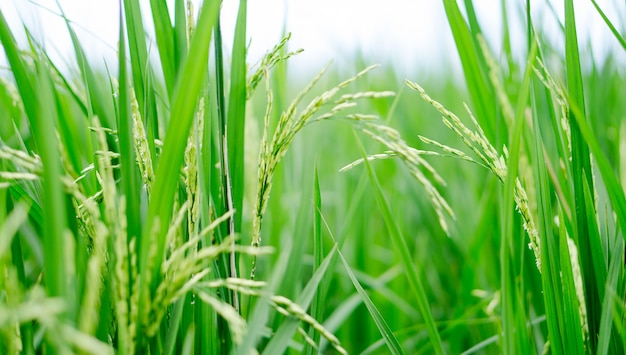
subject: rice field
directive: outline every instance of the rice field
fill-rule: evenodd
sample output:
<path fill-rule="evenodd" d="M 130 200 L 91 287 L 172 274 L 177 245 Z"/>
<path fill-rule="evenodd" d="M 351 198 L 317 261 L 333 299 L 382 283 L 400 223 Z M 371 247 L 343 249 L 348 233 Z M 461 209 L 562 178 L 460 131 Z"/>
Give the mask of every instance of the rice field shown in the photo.
<path fill-rule="evenodd" d="M 581 40 L 574 0 L 551 3 L 564 11 L 564 18 L 550 17 L 560 30 L 555 39 L 533 15 L 532 2 L 504 2 L 502 43 L 487 42 L 472 1 L 441 0 L 461 64 L 462 77 L 442 74 L 403 76 L 388 63 L 377 64 L 356 56 L 352 69 L 319 63 L 318 74 L 296 73 L 288 68 L 301 49 L 291 47 L 288 31 L 262 59 L 248 57 L 248 1 L 240 0 L 232 43 L 223 43 L 220 2 L 150 1 L 150 13 L 143 13 L 139 0 L 121 0 L 117 66 L 103 67 L 88 57 L 70 18 L 64 18 L 75 51 L 70 70 L 62 70 L 28 28 L 12 28 L 0 10 L 0 44 L 9 66 L 0 70 L 0 354 L 280 354 L 284 353 L 443 354 L 626 354 L 626 101 L 624 13 L 610 13 L 604 3 L 591 2 L 609 30 L 615 49 L 600 58 L 590 55 L 593 44 Z M 524 27 L 522 55 L 514 51 L 509 16 L 518 16 Z"/>

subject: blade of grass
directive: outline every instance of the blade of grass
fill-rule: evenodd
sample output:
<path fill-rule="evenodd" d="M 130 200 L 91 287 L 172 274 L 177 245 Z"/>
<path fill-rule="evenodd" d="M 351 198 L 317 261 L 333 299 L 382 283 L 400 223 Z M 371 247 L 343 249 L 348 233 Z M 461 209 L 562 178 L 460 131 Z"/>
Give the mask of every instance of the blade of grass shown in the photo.
<path fill-rule="evenodd" d="M 563 291 L 561 287 L 561 279 L 560 275 L 561 265 L 559 256 L 559 239 L 552 236 L 547 233 L 541 240 L 541 249 L 542 257 L 541 261 L 542 271 L 542 281 L 544 296 L 544 301 L 546 305 L 546 319 L 550 340 L 550 349 L 556 353 L 565 353 L 564 350 L 567 346 L 567 335 L 563 329 L 565 325 L 565 318 L 563 314 L 562 302 L 563 298 Z M 559 210 L 559 218 L 563 218 L 563 213 Z M 565 233 L 563 224 L 559 227 L 564 230 L 560 233 Z"/>
<path fill-rule="evenodd" d="M 516 80 L 515 76 L 518 72 L 518 65 L 514 58 L 513 50 L 511 43 L 511 29 L 508 14 L 507 7 L 509 3 L 505 0 L 501 0 L 500 4 L 501 8 L 501 17 L 503 21 L 503 27 L 502 46 L 506 60 L 506 64 L 509 69 L 507 84 L 514 88 Z M 530 24 L 530 18 L 527 18 L 527 23 Z M 530 45 L 527 47 L 530 48 Z"/>
<path fill-rule="evenodd" d="M 625 339 L 621 333 L 621 344 L 617 344 L 620 340 L 619 331 L 612 326 L 614 316 L 616 312 L 613 292 L 605 292 L 603 301 L 598 342 L 598 347 L 597 354 L 603 354 L 618 353 L 621 345 L 621 349 L 623 349 Z M 616 244 L 611 253 L 610 263 L 606 287 L 607 290 L 616 290 L 621 269 L 623 275 L 623 259 L 622 251 L 624 248 L 624 243 L 622 239 L 618 239 Z M 618 334 L 615 336 L 610 335 L 614 332 Z"/>
<path fill-rule="evenodd" d="M 339 251 L 338 253 L 348 275 L 363 302 L 371 315 L 387 346 L 391 354 L 404 354 L 402 348 L 391 329 L 383 317 L 357 279 L 349 264 L 341 252 Z"/>
<path fill-rule="evenodd" d="M 188 50 L 187 35 L 188 28 L 187 17 L 187 11 L 192 11 L 192 9 L 187 10 L 185 6 L 185 0 L 176 0 L 175 5 L 175 24 L 174 29 L 175 61 L 175 66 L 176 73 L 177 75 L 185 59 Z"/>
<path fill-rule="evenodd" d="M 75 173 L 79 172 L 83 169 L 82 162 L 83 159 L 90 161 L 93 154 L 91 140 L 91 135 L 87 128 L 88 120 L 73 120 L 61 119 L 58 123 L 59 132 L 61 143 L 67 152 L 68 157 Z M 57 107 L 61 117 L 71 117 L 75 114 L 72 110 L 75 104 L 81 111 L 86 118 L 89 114 L 89 110 L 83 101 L 75 91 L 64 74 L 60 72 L 46 52 L 41 53 L 51 70 L 52 75 L 63 83 L 57 90 L 63 94 L 57 95 L 56 99 Z M 83 184 L 88 194 L 93 194 L 96 192 L 95 183 L 95 179 L 83 179 Z M 63 93 L 63 89 L 67 90 L 70 94 L 69 96 Z"/>
<path fill-rule="evenodd" d="M 125 197 L 127 236 L 127 240 L 137 239 L 141 237 L 141 229 L 140 196 L 141 186 L 135 165 L 136 166 L 133 129 L 133 121 L 131 116 L 130 99 L 130 90 L 128 82 L 128 77 L 126 61 L 126 50 L 124 21 L 120 1 L 119 34 L 119 47 L 118 51 L 119 59 L 118 64 L 119 76 L 118 83 L 119 87 L 118 96 L 118 109 L 117 116 L 118 138 L 120 150 L 120 169 L 121 177 L 120 182 L 121 188 Z M 124 355 L 128 347 L 127 338 L 122 336 L 118 337 L 120 353 Z M 116 259 L 124 256 L 119 255 L 115 255 Z"/>
<path fill-rule="evenodd" d="M 169 355 L 174 354 L 174 350 L 179 332 L 179 327 L 181 324 L 181 320 L 183 312 L 184 307 L 186 302 L 186 297 L 182 297 L 177 301 L 176 301 L 172 308 L 172 312 L 166 337 L 165 348 L 164 354 Z"/>
<path fill-rule="evenodd" d="M 388 203 L 383 195 L 382 188 L 368 160 L 360 139 L 355 134 L 356 138 L 366 167 L 377 204 L 382 214 L 393 245 L 395 250 L 399 255 L 412 291 L 416 300 L 420 313 L 425 322 L 433 349 L 436 354 L 443 354 L 444 352 L 440 337 L 429 306 L 427 296 L 415 265 L 412 261 L 408 246 L 402 233 L 399 227 L 394 220 Z"/>
<path fill-rule="evenodd" d="M 239 4 L 232 55 L 230 90 L 227 115 L 224 128 L 222 147 L 225 196 L 228 211 L 236 211 L 229 221 L 228 234 L 236 234 L 241 232 L 241 218 L 243 209 L 244 169 L 243 163 L 244 155 L 244 138 L 246 95 L 246 38 L 247 0 L 241 0 Z M 234 251 L 229 254 L 228 274 L 232 277 L 238 277 L 239 273 L 238 257 Z M 232 303 L 235 309 L 240 313 L 239 294 L 232 292 Z"/>
<path fill-rule="evenodd" d="M 574 188 L 575 218 L 576 231 L 573 236 L 580 253 L 581 268 L 583 272 L 585 295 L 590 336 L 590 351 L 595 352 L 597 345 L 597 335 L 601 310 L 597 307 L 602 303 L 599 296 L 592 255 L 588 221 L 586 214 L 587 208 L 584 196 L 585 184 L 589 190 L 593 191 L 592 177 L 589 149 L 581 134 L 578 121 L 575 117 L 577 113 L 570 109 L 569 116 L 571 132 L 572 166 L 572 179 Z M 565 44 L 567 85 L 568 95 L 571 101 L 580 109 L 581 119 L 585 119 L 585 105 L 577 35 L 573 0 L 566 0 L 564 4 L 565 8 Z"/>
<path fill-rule="evenodd" d="M 282 278 L 286 271 L 292 248 L 292 242 L 290 238 L 281 244 L 281 252 L 277 262 L 272 269 L 272 275 L 266 287 L 262 296 L 257 300 L 248 322 L 248 331 L 243 343 L 232 352 L 239 355 L 246 355 L 256 348 L 258 342 L 262 335 L 262 331 L 270 316 L 270 307 L 269 298 L 281 284 Z"/>
<path fill-rule="evenodd" d="M 14 38 L 2 12 L 0 12 L 0 38 L 17 84 L 18 88 L 35 140 L 44 169 L 43 174 L 43 202 L 42 209 L 49 212 L 42 215 L 43 225 L 44 267 L 46 271 L 44 278 L 44 284 L 50 296 L 55 296 L 67 299 L 69 293 L 66 287 L 68 281 L 65 268 L 66 264 L 70 259 L 66 256 L 63 239 L 66 231 L 65 199 L 61 184 L 61 169 L 60 158 L 56 153 L 57 149 L 55 136 L 53 135 L 57 112 L 54 103 L 54 96 L 48 70 L 44 62 L 39 58 L 35 62 L 37 77 L 37 94 L 34 90 L 34 78 L 28 74 L 26 64 L 20 55 Z"/>
<path fill-rule="evenodd" d="M 146 129 L 149 150 L 155 168 L 158 159 L 154 143 L 155 139 L 159 138 L 158 121 L 154 83 L 152 79 L 152 71 L 149 61 L 148 51 L 146 43 L 146 35 L 138 0 L 123 0 L 124 6 L 132 74 L 132 83 L 135 91 L 140 113 Z"/>
<path fill-rule="evenodd" d="M 526 354 L 530 351 L 530 341 L 526 328 L 525 310 L 523 313 L 519 308 L 523 305 L 523 297 L 520 290 L 516 285 L 519 277 L 513 268 L 514 255 L 519 252 L 515 250 L 514 213 L 514 198 L 518 176 L 518 167 L 521 148 L 521 142 L 524 125 L 524 115 L 530 91 L 530 81 L 532 70 L 536 57 L 537 47 L 533 46 L 530 51 L 523 80 L 518 98 L 514 121 L 509 140 L 507 171 L 503 189 L 503 207 L 502 212 L 503 216 L 501 253 L 502 267 L 501 279 L 503 311 L 504 343 L 504 353 L 513 353 L 517 349 Z"/>
<path fill-rule="evenodd" d="M 476 111 L 476 116 L 490 141 L 494 142 L 496 137 L 495 116 L 495 103 L 493 99 L 492 91 L 487 77 L 480 64 L 479 54 L 471 33 L 461 13 L 456 0 L 443 0 L 447 18 L 456 44 L 466 80 L 466 83 Z"/>
<path fill-rule="evenodd" d="M 302 261 L 305 256 L 308 244 L 308 238 L 311 233 L 312 215 L 311 188 L 302 187 L 301 191 L 300 206 L 298 209 L 292 234 L 293 238 L 297 238 L 294 243 L 287 268 L 287 271 L 283 277 L 283 282 L 278 290 L 279 294 L 293 300 L 297 294 L 301 284 L 303 265 Z M 305 178 L 302 182 L 304 186 L 312 185 L 309 180 Z"/>
<path fill-rule="evenodd" d="M 308 309 L 314 297 L 318 290 L 318 286 L 326 274 L 328 269 L 338 252 L 336 244 L 326 257 L 318 269 L 313 275 L 305 287 L 295 301 L 302 309 Z M 284 353 L 300 322 L 297 318 L 288 317 L 281 325 L 274 334 L 269 342 L 263 351 L 263 354 L 280 354 Z"/>
<path fill-rule="evenodd" d="M 127 221 L 132 221 L 135 223 L 127 223 L 128 240 L 141 237 L 141 231 L 140 196 L 141 186 L 137 172 L 135 168 L 136 161 L 134 145 L 133 124 L 130 106 L 130 92 L 126 60 L 126 53 L 125 32 L 121 8 L 120 10 L 120 19 L 119 58 L 118 64 L 119 66 L 118 120 L 117 124 L 118 130 L 118 137 L 120 149 L 120 161 L 121 179 L 120 183 L 126 199 L 126 215 Z"/>
<path fill-rule="evenodd" d="M 11 31 L 2 11 L 0 11 L 0 40 L 4 48 L 5 54 L 16 82 L 27 116 L 31 121 L 35 119 L 37 103 L 31 75 L 29 75 L 26 69 L 27 65 L 20 56 L 16 41 Z"/>
<path fill-rule="evenodd" d="M 114 120 L 115 115 L 114 113 L 112 100 L 106 100 L 103 98 L 112 98 L 113 95 L 105 93 L 100 86 L 94 70 L 87 59 L 85 52 L 72 26 L 70 21 L 66 16 L 62 8 L 57 0 L 57 5 L 61 12 L 61 16 L 65 22 L 67 30 L 70 35 L 77 63 L 80 70 L 80 75 L 86 89 L 87 97 L 87 105 L 90 115 L 97 115 L 103 126 L 107 128 L 115 129 Z"/>
<path fill-rule="evenodd" d="M 53 297 L 61 297 L 67 302 L 68 310 L 75 306 L 70 303 L 70 291 L 66 288 L 71 281 L 66 271 L 66 265 L 74 259 L 67 253 L 65 237 L 67 236 L 67 221 L 65 201 L 61 179 L 62 173 L 60 157 L 57 153 L 57 142 L 54 134 L 57 110 L 53 109 L 54 103 L 52 84 L 47 68 L 42 61 L 37 61 L 38 81 L 36 99 L 38 103 L 36 107 L 37 114 L 30 123 L 36 140 L 43 167 L 43 208 L 46 212 L 43 217 L 44 263 L 44 282 L 49 295 Z"/>
<path fill-rule="evenodd" d="M 234 39 L 231 68 L 230 89 L 228 108 L 227 128 L 228 148 L 228 161 L 230 169 L 229 173 L 232 180 L 232 194 L 233 206 L 236 211 L 242 211 L 244 166 L 244 138 L 246 106 L 246 76 L 247 72 L 246 63 L 246 32 L 247 10 L 247 0 L 240 0 Z M 237 212 L 235 219 L 235 232 L 240 232 L 242 212 Z"/>
<path fill-rule="evenodd" d="M 565 232 L 565 228 L 561 228 L 559 235 L 560 258 L 561 272 L 561 284 L 563 299 L 558 301 L 557 305 L 563 308 L 564 314 L 563 332 L 566 337 L 566 341 L 564 345 L 564 352 L 570 354 L 583 354 L 585 348 L 583 334 L 583 326 L 581 322 L 579 305 L 581 301 L 577 296 L 577 292 L 574 277 L 572 262 L 576 262 L 576 260 L 571 260 L 577 256 L 572 254 L 568 244 L 568 237 Z"/>
<path fill-rule="evenodd" d="M 597 1 L 595 0 L 590 0 L 600 16 L 601 16 L 604 21 L 609 28 L 616 39 L 625 51 L 626 51 L 626 41 L 624 38 L 615 27 L 611 21 L 608 18 L 604 12 L 597 3 Z"/>
<path fill-rule="evenodd" d="M 182 347 L 181 352 L 181 354 L 186 355 L 197 354 L 199 349 L 194 349 L 194 344 L 195 326 L 192 324 L 187 330 Z"/>
<path fill-rule="evenodd" d="M 531 86 L 531 98 L 533 125 L 535 131 L 533 135 L 535 141 L 534 150 L 535 163 L 533 168 L 538 198 L 539 221 L 538 226 L 541 250 L 540 260 L 541 268 L 541 277 L 546 316 L 546 321 L 550 342 L 551 350 L 555 353 L 563 353 L 564 340 L 560 330 L 560 324 L 563 324 L 561 313 L 557 306 L 562 298 L 559 279 L 560 262 L 557 254 L 558 246 L 558 239 L 554 237 L 553 228 L 553 217 L 551 195 L 552 191 L 549 184 L 548 173 L 545 168 L 546 164 L 544 158 L 544 147 L 542 139 L 542 126 L 539 121 L 540 117 L 551 117 L 551 121 L 557 122 L 552 116 L 552 104 L 547 105 L 547 109 L 542 110 L 538 103 L 544 98 L 551 99 L 547 88 L 541 86 L 536 92 Z M 559 138 L 558 125 L 554 124 L 550 127 L 555 131 L 555 136 Z M 548 115 L 543 115 L 544 111 L 548 111 Z M 534 80 L 539 81 L 535 76 Z M 538 53 L 539 58 L 542 53 Z"/>
<path fill-rule="evenodd" d="M 313 248 L 314 264 L 313 268 L 314 272 L 318 270 L 324 258 L 322 233 L 321 232 L 321 221 L 322 217 L 321 212 L 321 194 L 320 190 L 318 169 L 316 163 L 314 174 L 313 202 L 314 206 L 313 216 Z M 318 292 L 315 294 L 313 302 L 311 306 L 311 315 L 314 319 L 321 320 L 323 316 L 325 308 L 323 302 L 324 288 L 324 283 L 320 283 Z M 319 344 L 320 338 L 320 334 L 310 329 L 309 334 L 315 343 Z M 313 354 L 314 348 L 308 344 L 306 352 L 309 355 Z"/>
<path fill-rule="evenodd" d="M 623 188 L 619 181 L 615 175 L 612 165 L 604 153 L 599 143 L 580 108 L 573 101 L 569 101 L 570 108 L 574 113 L 572 116 L 576 121 L 582 137 L 588 145 L 591 152 L 597 165 L 603 181 L 606 186 L 608 196 L 612 206 L 615 211 L 618 222 L 620 226 L 626 226 L 626 199 Z M 622 236 L 626 241 L 626 228 L 620 228 Z"/>
<path fill-rule="evenodd" d="M 175 61 L 178 56 L 176 52 L 173 29 L 170 20 L 170 16 L 166 1 L 160 0 L 150 0 L 150 4 L 155 31 L 156 38 L 156 42 L 160 57 L 163 75 L 169 97 L 172 97 L 174 90 L 174 86 L 176 83 L 176 72 Z"/>
<path fill-rule="evenodd" d="M 586 216 L 589 226 L 589 238 L 588 236 L 590 250 L 589 255 L 592 258 L 588 261 L 593 265 L 594 278 L 596 282 L 596 289 L 600 298 L 604 299 L 604 292 L 607 275 L 607 262 L 603 250 L 602 242 L 597 221 L 596 212 L 594 206 L 594 200 L 593 193 L 588 188 L 588 184 L 584 184 L 584 194 L 586 210 Z M 586 183 L 587 177 L 583 177 Z"/>
<path fill-rule="evenodd" d="M 232 203 L 232 196 L 229 187 L 231 183 L 229 180 L 227 158 L 227 128 L 225 86 L 224 80 L 225 72 L 223 62 L 223 50 L 220 18 L 218 16 L 214 28 L 215 70 L 214 89 L 211 94 L 215 96 L 214 100 L 210 100 L 212 111 L 214 107 L 217 118 L 216 122 L 217 128 L 214 136 L 212 137 L 215 143 L 212 152 L 212 159 L 215 164 L 219 164 L 219 169 L 214 169 L 215 175 L 214 181 L 219 182 L 212 185 L 212 195 L 217 213 L 225 213 L 233 208 Z M 216 271 L 219 277 L 226 277 L 231 276 L 231 261 L 230 254 L 222 254 L 216 262 Z M 233 232 L 234 217 L 230 217 L 229 223 L 224 223 L 218 230 L 216 236 L 218 242 L 222 242 L 224 238 Z M 234 305 L 235 293 L 231 290 L 224 290 L 221 296 L 225 302 Z M 227 327 L 218 325 L 219 339 L 230 339 Z M 222 322 L 221 317 L 217 321 Z"/>
<path fill-rule="evenodd" d="M 612 332 L 616 331 L 612 327 L 615 308 L 613 305 L 613 297 L 612 292 L 605 292 L 602 302 L 602 314 L 600 320 L 600 330 L 598 338 L 598 350 L 597 354 L 610 354 L 609 350 L 610 346 L 613 353 L 617 353 L 618 346 L 617 339 L 611 336 Z M 606 281 L 607 290 L 616 290 L 619 272 L 622 262 L 622 251 L 624 248 L 624 244 L 623 240 L 619 239 L 617 244 L 611 254 L 611 263 L 609 269 L 608 277 Z"/>

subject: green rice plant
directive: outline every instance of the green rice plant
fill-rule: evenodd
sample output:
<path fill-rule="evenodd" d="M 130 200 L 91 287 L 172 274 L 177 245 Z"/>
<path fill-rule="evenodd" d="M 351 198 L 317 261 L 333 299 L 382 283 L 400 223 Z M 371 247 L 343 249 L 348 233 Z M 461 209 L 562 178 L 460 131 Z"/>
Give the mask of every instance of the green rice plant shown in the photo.
<path fill-rule="evenodd" d="M 375 71 L 366 58 L 355 58 L 354 68 L 324 67 L 314 78 L 288 70 L 289 59 L 302 51 L 291 49 L 287 27 L 281 40 L 260 59 L 247 55 L 249 37 L 247 1 L 239 1 L 233 43 L 223 43 L 220 1 L 205 1 L 195 10 L 191 1 L 150 1 L 149 15 L 138 0 L 120 2 L 118 61 L 103 71 L 86 53 L 73 21 L 59 8 L 74 48 L 69 72 L 59 70 L 45 47 L 27 28 L 24 44 L 0 11 L 0 41 L 10 67 L 0 71 L 0 353 L 190 354 L 371 353 L 568 353 L 620 354 L 626 349 L 624 248 L 626 217 L 624 143 L 626 107 L 622 98 L 625 81 L 621 50 L 594 60 L 577 32 L 574 1 L 564 0 L 563 45 L 551 39 L 528 2 L 502 2 L 501 47 L 484 39 L 485 20 L 472 1 L 442 1 L 462 66 L 462 78 L 444 74 L 411 73 L 408 80 L 386 62 Z M 624 46 L 619 27 L 603 4 L 592 2 L 618 46 Z M 516 47 L 514 33 L 525 33 L 525 48 Z"/>

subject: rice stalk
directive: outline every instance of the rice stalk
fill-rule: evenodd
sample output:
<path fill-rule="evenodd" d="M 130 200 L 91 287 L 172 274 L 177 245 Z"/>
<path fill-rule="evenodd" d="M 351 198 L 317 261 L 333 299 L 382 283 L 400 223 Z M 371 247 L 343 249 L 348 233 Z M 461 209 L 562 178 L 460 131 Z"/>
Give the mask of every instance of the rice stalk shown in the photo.
<path fill-rule="evenodd" d="M 444 116 L 443 119 L 444 124 L 461 138 L 467 147 L 471 149 L 479 158 L 486 167 L 503 183 L 506 181 L 507 173 L 507 153 L 506 146 L 503 147 L 504 155 L 500 155 L 489 141 L 476 119 L 467 105 L 464 105 L 467 112 L 475 128 L 475 132 L 470 129 L 452 112 L 448 110 L 441 104 L 430 97 L 421 86 L 407 80 L 407 85 L 418 92 L 423 99 L 434 107 Z M 514 198 L 516 209 L 523 219 L 523 226 L 529 237 L 529 247 L 534 253 L 538 270 L 541 271 L 541 261 L 540 257 L 541 253 L 538 232 L 530 206 L 525 188 L 518 177 L 515 179 Z M 427 143 L 432 142 L 430 139 Z M 436 146 L 444 146 L 440 144 Z"/>
<path fill-rule="evenodd" d="M 330 343 L 334 347 L 336 351 L 342 354 L 347 354 L 347 351 L 342 347 L 338 338 L 329 331 L 320 323 L 305 311 L 297 303 L 286 297 L 278 295 L 268 295 L 271 306 L 279 313 L 286 317 L 295 317 L 300 321 L 310 326 Z M 212 298 L 206 290 L 224 287 L 250 296 L 261 297 L 267 294 L 264 289 L 268 286 L 266 282 L 252 280 L 248 279 L 228 278 L 199 283 L 195 285 L 194 290 L 204 301 L 206 297 Z M 308 343 L 312 341 L 303 329 L 299 326 L 298 331 L 305 339 Z M 227 320 L 236 324 L 234 326 L 241 326 L 238 320 L 226 311 L 227 316 L 232 317 Z M 316 347 L 316 344 L 310 344 Z"/>
<path fill-rule="evenodd" d="M 389 149 L 390 154 L 376 155 L 372 158 L 368 157 L 368 161 L 378 159 L 395 157 L 399 157 L 407 167 L 409 171 L 424 188 L 437 214 L 439 223 L 446 235 L 450 235 L 449 227 L 446 220 L 446 215 L 455 220 L 455 215 L 452 209 L 447 202 L 434 185 L 432 181 L 426 176 L 423 170 L 427 171 L 436 183 L 445 186 L 446 182 L 433 167 L 426 160 L 422 158 L 423 152 L 408 146 L 398 131 L 381 123 L 364 121 L 366 122 L 357 122 L 356 126 L 363 132 Z M 363 158 L 339 170 L 344 171 L 363 161 Z M 432 153 L 426 153 L 426 155 L 432 155 Z"/>
<path fill-rule="evenodd" d="M 297 108 L 304 98 L 313 88 L 322 77 L 329 66 L 324 67 L 296 97 L 280 117 L 275 130 L 270 141 L 268 131 L 271 108 L 273 101 L 272 94 L 267 82 L 266 87 L 268 102 L 264 121 L 264 129 L 259 156 L 259 165 L 257 177 L 257 193 L 253 210 L 252 246 L 257 247 L 261 244 L 261 223 L 269 198 L 272 186 L 272 179 L 277 166 L 283 158 L 296 135 L 307 123 L 337 117 L 343 111 L 356 105 L 354 100 L 362 98 L 381 97 L 389 96 L 390 92 L 380 93 L 371 92 L 352 95 L 345 95 L 333 102 L 332 99 L 344 88 L 378 66 L 374 65 L 366 68 L 355 75 L 313 99 L 302 111 L 298 112 Z M 326 105 L 331 103 L 335 104 L 327 113 L 318 114 Z M 254 278 L 256 270 L 255 260 L 254 259 L 250 277 Z"/>
<path fill-rule="evenodd" d="M 301 49 L 283 54 L 283 50 L 291 38 L 291 33 L 287 33 L 281 40 L 280 42 L 264 55 L 260 62 L 249 77 L 246 91 L 248 101 L 263 78 L 263 77 L 267 77 L 268 74 L 277 64 L 303 52 L 305 50 Z"/>
<path fill-rule="evenodd" d="M 304 323 L 309 325 L 328 341 L 335 349 L 335 350 L 341 354 L 347 354 L 347 351 L 342 347 L 338 338 L 331 333 L 321 324 L 302 309 L 298 304 L 287 298 L 282 296 L 272 296 L 271 301 L 272 305 L 278 312 L 287 317 L 295 317 Z"/>

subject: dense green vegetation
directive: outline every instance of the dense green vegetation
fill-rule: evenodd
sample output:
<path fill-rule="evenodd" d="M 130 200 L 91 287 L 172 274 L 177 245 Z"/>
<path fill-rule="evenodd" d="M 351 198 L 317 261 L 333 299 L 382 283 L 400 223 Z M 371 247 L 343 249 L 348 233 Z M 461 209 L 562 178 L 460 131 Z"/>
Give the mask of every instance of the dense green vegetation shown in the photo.
<path fill-rule="evenodd" d="M 150 0 L 151 17 L 142 16 L 138 0 L 123 0 L 120 19 L 119 58 L 116 70 L 104 70 L 89 62 L 69 20 L 67 28 L 74 43 L 76 65 L 70 74 L 61 72 L 27 30 L 28 44 L 16 43 L 14 31 L 0 12 L 0 41 L 10 66 L 0 86 L 0 353 L 192 354 L 245 353 L 396 353 L 618 354 L 626 352 L 626 231 L 626 115 L 623 31 L 593 1 L 621 49 L 595 63 L 577 36 L 573 1 L 565 0 L 560 48 L 532 20 L 530 2 L 525 3 L 526 44 L 522 60 L 513 55 L 507 20 L 499 44 L 485 42 L 471 1 L 442 0 L 462 65 L 464 77 L 400 77 L 390 66 L 373 67 L 359 59 L 350 73 L 325 66 L 316 77 L 290 76 L 288 35 L 260 61 L 246 56 L 247 1 L 240 0 L 233 44 L 222 44 L 219 1 L 206 1 L 198 10 L 179 0 L 169 9 L 164 1 Z M 153 21 L 158 59 L 150 56 L 145 20 Z"/>

